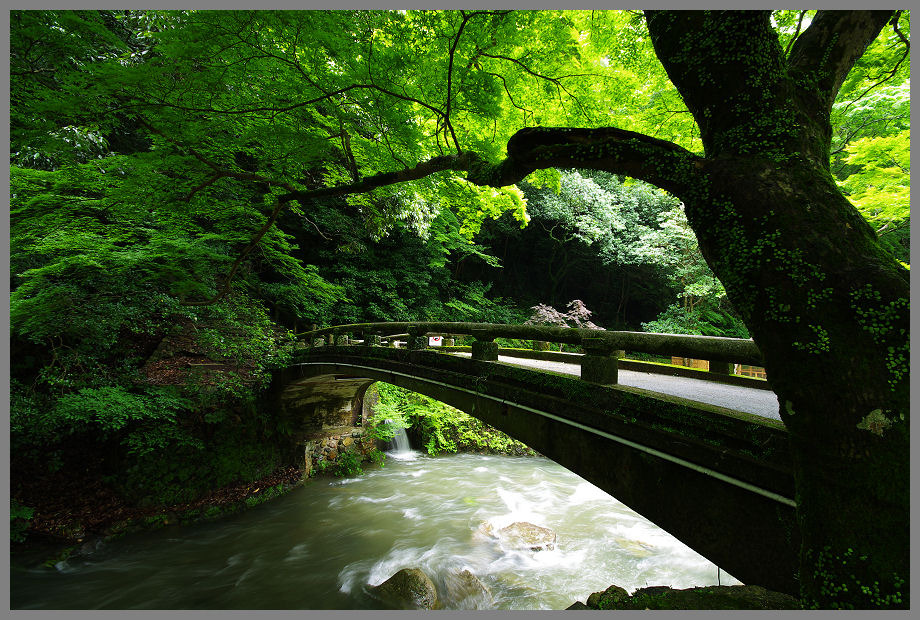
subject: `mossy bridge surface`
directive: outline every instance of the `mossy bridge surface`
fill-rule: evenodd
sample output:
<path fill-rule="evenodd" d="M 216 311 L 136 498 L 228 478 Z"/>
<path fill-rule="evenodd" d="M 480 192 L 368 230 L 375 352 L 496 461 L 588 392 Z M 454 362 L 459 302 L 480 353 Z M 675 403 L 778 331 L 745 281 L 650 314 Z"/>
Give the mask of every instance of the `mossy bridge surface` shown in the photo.
<path fill-rule="evenodd" d="M 760 353 L 751 340 L 534 326 L 435 322 L 426 323 L 377 323 L 336 326 L 302 334 L 304 344 L 289 367 L 275 372 L 269 401 L 305 441 L 330 434 L 361 423 L 367 415 L 363 396 L 370 385 L 379 380 L 425 394 L 464 411 L 497 428 L 601 488 L 653 522 L 743 582 L 796 595 L 799 540 L 787 432 L 779 420 L 733 409 L 730 402 L 722 406 L 617 383 L 619 368 L 630 367 L 632 371 L 689 374 L 687 381 L 705 390 L 710 381 L 740 385 L 769 397 L 766 381 L 729 374 L 733 363 L 760 364 Z M 711 362 L 709 372 L 632 361 L 623 357 L 626 351 L 697 358 Z M 579 361 L 579 377 L 499 362 L 499 353 L 525 360 Z M 533 340 L 533 349 L 499 349 L 496 338 Z M 584 354 L 543 351 L 546 342 L 576 345 Z M 458 336 L 473 336 L 471 347 L 450 346 Z M 429 336 L 442 336 L 445 346 L 429 347 Z"/>

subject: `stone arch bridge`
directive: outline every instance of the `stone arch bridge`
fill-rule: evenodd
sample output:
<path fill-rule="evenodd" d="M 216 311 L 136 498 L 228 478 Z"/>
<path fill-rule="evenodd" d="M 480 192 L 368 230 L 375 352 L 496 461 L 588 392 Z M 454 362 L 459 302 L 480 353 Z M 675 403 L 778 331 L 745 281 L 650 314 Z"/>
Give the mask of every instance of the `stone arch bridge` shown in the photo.
<path fill-rule="evenodd" d="M 375 323 L 332 327 L 303 334 L 306 343 L 290 366 L 274 374 L 269 401 L 303 439 L 357 424 L 364 417 L 363 394 L 377 380 L 425 394 L 464 411 L 497 428 L 608 492 L 743 582 L 796 595 L 799 540 L 787 433 L 779 420 L 722 407 L 618 383 L 618 370 L 628 367 L 647 372 L 690 374 L 689 384 L 703 386 L 710 382 L 748 384 L 751 391 L 769 386 L 764 380 L 730 375 L 731 363 L 758 364 L 762 358 L 751 340 L 529 326 L 463 323 Z M 711 361 L 709 372 L 625 360 L 624 351 L 684 356 Z M 578 361 L 579 377 L 498 362 L 500 353 L 527 359 L 565 359 Z M 496 338 L 534 341 L 533 349 L 499 349 Z M 545 352 L 546 342 L 574 344 L 583 354 Z M 450 346 L 458 336 L 473 336 L 471 347 Z M 427 347 L 431 335 L 447 336 L 442 347 Z"/>

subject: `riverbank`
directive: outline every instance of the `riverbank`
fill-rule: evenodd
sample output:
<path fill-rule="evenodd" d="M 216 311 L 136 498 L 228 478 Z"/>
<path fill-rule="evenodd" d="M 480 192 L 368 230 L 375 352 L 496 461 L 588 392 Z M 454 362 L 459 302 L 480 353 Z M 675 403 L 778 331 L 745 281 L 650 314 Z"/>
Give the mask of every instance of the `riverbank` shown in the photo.
<path fill-rule="evenodd" d="M 70 554 L 83 545 L 93 545 L 100 540 L 166 525 L 190 523 L 215 518 L 254 506 L 285 493 L 303 483 L 304 470 L 289 466 L 279 468 L 258 480 L 228 485 L 214 490 L 193 501 L 163 506 L 139 506 L 131 504 L 109 486 L 90 468 L 82 472 L 68 470 L 19 472 L 11 482 L 11 495 L 34 511 L 22 542 L 11 541 L 11 553 L 16 556 L 49 553 L 48 562 Z"/>
<path fill-rule="evenodd" d="M 138 505 L 129 501 L 106 483 L 101 462 L 85 461 L 83 469 L 63 468 L 53 472 L 44 467 L 18 468 L 11 472 L 11 496 L 19 504 L 33 510 L 27 525 L 21 520 L 16 524 L 23 527 L 24 541 L 11 540 L 11 552 L 15 555 L 31 555 L 42 552 L 49 554 L 48 561 L 54 561 L 80 547 L 115 536 L 175 524 L 188 524 L 240 511 L 286 493 L 313 476 L 352 476 L 360 474 L 362 464 L 381 462 L 382 456 L 372 440 L 368 441 L 360 428 L 306 443 L 306 456 L 310 461 L 310 467 L 283 466 L 258 479 L 226 485 L 208 492 L 192 501 L 165 505 Z M 533 450 L 474 418 L 462 414 L 438 418 L 435 426 L 428 418 L 420 418 L 415 429 L 408 429 L 414 444 L 424 450 L 427 441 L 433 453 L 454 452 L 470 452 L 519 456 L 536 454 Z"/>

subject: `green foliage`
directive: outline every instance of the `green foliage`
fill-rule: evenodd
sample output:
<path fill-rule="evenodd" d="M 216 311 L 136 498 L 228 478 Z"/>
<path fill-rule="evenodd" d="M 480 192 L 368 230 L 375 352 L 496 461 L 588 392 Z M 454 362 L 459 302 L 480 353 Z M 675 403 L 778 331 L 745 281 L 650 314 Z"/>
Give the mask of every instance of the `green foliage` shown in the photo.
<path fill-rule="evenodd" d="M 393 440 L 397 430 L 409 428 L 410 424 L 400 406 L 401 402 L 399 388 L 388 383 L 378 382 L 369 387 L 368 391 L 376 391 L 378 398 L 374 408 L 374 416 L 364 425 L 366 435 L 378 441 L 389 442 Z"/>
<path fill-rule="evenodd" d="M 850 143 L 847 148 L 846 164 L 859 167 L 858 172 L 846 177 L 839 185 L 848 194 L 850 200 L 877 231 L 880 237 L 888 246 L 896 257 L 910 260 L 906 242 L 909 237 L 910 209 L 910 130 L 906 129 L 894 135 L 862 138 Z"/>
<path fill-rule="evenodd" d="M 375 465 L 382 467 L 385 465 L 386 455 L 381 451 L 379 449 L 373 448 L 367 455 L 370 461 Z"/>
<path fill-rule="evenodd" d="M 676 204 L 676 199 L 645 183 L 625 179 L 606 172 L 569 170 L 562 172 L 559 192 L 531 189 L 528 193 L 530 217 L 558 244 L 574 241 L 590 246 L 606 265 L 620 266 L 637 263 L 641 237 L 657 227 L 656 217 Z"/>
<path fill-rule="evenodd" d="M 363 474 L 363 470 L 361 466 L 361 457 L 354 451 L 347 451 L 338 456 L 335 472 L 338 477 L 355 477 Z"/>
<path fill-rule="evenodd" d="M 332 475 L 338 477 L 355 477 L 364 474 L 361 457 L 356 451 L 350 450 L 342 453 L 333 461 L 325 460 L 319 461 L 313 474 L 326 475 Z M 371 458 L 375 463 L 382 462 L 382 452 L 380 455 L 372 454 Z"/>
<path fill-rule="evenodd" d="M 683 305 L 675 303 L 667 307 L 655 320 L 642 323 L 643 330 L 648 332 L 749 338 L 749 333 L 744 325 L 734 312 L 720 309 L 714 305 L 706 307 L 697 307 L 690 311 Z"/>
<path fill-rule="evenodd" d="M 257 427 L 266 420 L 255 420 L 249 423 L 216 426 L 209 429 L 211 435 L 205 443 L 202 438 L 189 442 L 184 436 L 171 441 L 169 437 L 164 437 L 162 447 L 158 446 L 155 452 L 142 456 L 136 451 L 120 458 L 120 470 L 110 476 L 110 483 L 128 499 L 142 505 L 169 505 L 192 501 L 212 490 L 230 484 L 262 478 L 284 463 L 284 442 L 280 437 L 272 438 Z"/>
<path fill-rule="evenodd" d="M 908 45 L 891 26 L 887 26 L 860 58 L 840 89 L 831 114 L 834 131 L 831 155 L 831 169 L 837 182 L 853 203 L 879 234 L 881 243 L 900 261 L 909 262 L 910 249 L 909 238 L 909 194 L 910 58 Z M 899 30 L 909 41 L 910 31 L 910 11 L 902 11 L 897 21 Z"/>
<path fill-rule="evenodd" d="M 390 415 L 396 411 L 420 439 L 428 454 L 452 453 L 460 451 L 476 451 L 512 454 L 534 454 L 530 448 L 463 412 L 434 399 L 388 384 L 377 382 L 380 399 L 375 412 L 375 419 L 383 411 Z"/>
<path fill-rule="evenodd" d="M 250 495 L 244 500 L 247 507 L 251 508 L 277 497 L 283 494 L 283 484 L 277 484 L 263 489 L 257 494 Z"/>
<path fill-rule="evenodd" d="M 34 515 L 34 509 L 20 504 L 16 499 L 11 499 L 10 504 L 10 540 L 13 542 L 21 542 L 25 540 L 27 531 L 31 520 Z"/>
<path fill-rule="evenodd" d="M 666 270 L 672 286 L 678 291 L 679 303 L 670 304 L 655 320 L 642 323 L 644 330 L 654 332 L 736 337 L 749 338 L 748 331 L 727 300 L 724 287 L 711 270 L 700 253 L 696 237 L 689 225 L 682 205 L 677 205 L 658 215 L 660 227 L 646 231 L 636 251 L 647 262 Z"/>
<path fill-rule="evenodd" d="M 807 553 L 817 555 L 814 578 L 819 584 L 819 594 L 823 602 L 819 603 L 808 598 L 803 598 L 803 609 L 905 609 L 905 592 L 906 580 L 895 573 L 888 575 L 888 583 L 880 584 L 878 580 L 868 581 L 865 575 L 869 557 L 865 555 L 861 555 L 850 548 L 836 554 L 831 547 L 826 546 L 818 551 L 811 550 Z"/>

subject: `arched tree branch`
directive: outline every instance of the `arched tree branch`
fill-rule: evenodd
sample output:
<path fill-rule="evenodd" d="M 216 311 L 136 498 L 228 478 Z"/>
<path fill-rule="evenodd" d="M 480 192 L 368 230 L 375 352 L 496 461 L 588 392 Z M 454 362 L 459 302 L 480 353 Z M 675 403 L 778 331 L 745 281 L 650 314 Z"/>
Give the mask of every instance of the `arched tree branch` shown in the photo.
<path fill-rule="evenodd" d="M 704 162 L 702 158 L 670 142 L 612 127 L 590 129 L 537 127 L 519 130 L 508 142 L 506 158 L 497 164 L 490 163 L 477 154 L 469 151 L 432 158 L 413 167 L 363 178 L 357 183 L 306 191 L 297 191 L 281 196 L 282 200 L 304 200 L 366 192 L 380 187 L 423 178 L 439 172 L 450 170 L 467 173 L 467 180 L 477 185 L 499 187 L 515 184 L 537 169 L 552 168 L 590 168 L 634 177 L 652 183 L 679 196 L 691 186 Z"/>

